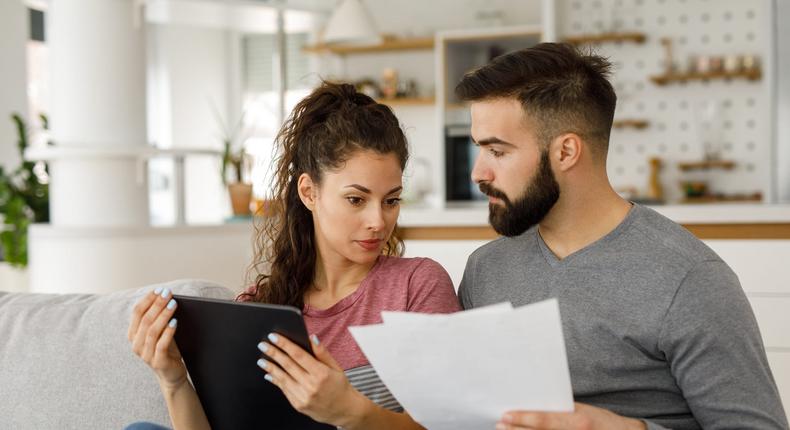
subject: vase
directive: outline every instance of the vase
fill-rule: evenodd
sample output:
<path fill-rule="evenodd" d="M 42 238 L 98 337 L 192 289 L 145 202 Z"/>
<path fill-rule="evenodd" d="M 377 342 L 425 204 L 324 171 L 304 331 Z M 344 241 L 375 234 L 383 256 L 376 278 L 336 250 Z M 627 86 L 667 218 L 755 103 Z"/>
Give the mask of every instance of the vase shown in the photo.
<path fill-rule="evenodd" d="M 252 185 L 244 183 L 233 183 L 228 185 L 228 188 L 231 201 L 232 211 L 234 216 L 248 216 L 251 214 L 250 205 L 252 198 Z"/>

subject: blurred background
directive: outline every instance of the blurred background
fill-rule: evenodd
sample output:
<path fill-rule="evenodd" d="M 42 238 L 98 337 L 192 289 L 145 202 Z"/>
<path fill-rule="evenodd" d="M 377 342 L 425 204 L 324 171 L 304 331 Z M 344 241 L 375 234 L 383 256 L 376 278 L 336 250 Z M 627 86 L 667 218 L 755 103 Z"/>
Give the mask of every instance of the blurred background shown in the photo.
<path fill-rule="evenodd" d="M 436 254 L 458 282 L 468 251 L 491 237 L 484 198 L 468 178 L 476 149 L 469 139 L 469 110 L 453 97 L 453 88 L 463 73 L 501 54 L 545 41 L 565 41 L 607 56 L 614 63 L 613 83 L 619 97 L 607 168 L 615 188 L 625 197 L 651 206 L 692 229 L 732 226 L 702 239 L 790 239 L 790 42 L 790 1 L 682 0 L 400 0 L 5 0 L 0 3 L 0 167 L 0 216 L 2 220 L 2 288 L 46 292 L 109 291 L 177 277 L 204 277 L 239 288 L 252 255 L 253 220 L 267 216 L 274 136 L 293 106 L 322 79 L 344 80 L 392 107 L 404 126 L 413 154 L 405 176 L 406 193 L 401 221 L 411 254 Z M 442 240 L 457 240 L 449 252 Z"/>

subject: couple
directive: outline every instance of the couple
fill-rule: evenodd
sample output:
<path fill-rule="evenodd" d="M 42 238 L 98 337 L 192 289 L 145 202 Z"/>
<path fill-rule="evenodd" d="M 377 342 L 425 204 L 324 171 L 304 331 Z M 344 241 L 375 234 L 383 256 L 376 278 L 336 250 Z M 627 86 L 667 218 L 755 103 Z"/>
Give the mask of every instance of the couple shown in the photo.
<path fill-rule="evenodd" d="M 257 345 L 272 361 L 259 360 L 263 378 L 278 386 L 296 409 L 316 420 L 347 429 L 421 429 L 387 391 L 351 337 L 347 326 L 379 323 L 381 310 L 445 313 L 506 301 L 518 306 L 554 297 L 559 298 L 576 406 L 574 412 L 504 411 L 498 429 L 605 429 L 788 428 L 752 311 L 734 273 L 717 255 L 681 227 L 649 209 L 623 200 L 613 191 L 606 174 L 606 157 L 616 98 L 608 78 L 609 64 L 601 57 L 582 54 L 566 45 L 548 43 L 502 56 L 465 76 L 455 90 L 461 99 L 471 102 L 472 138 L 480 148 L 471 177 L 489 197 L 490 222 L 501 237 L 471 254 L 459 290 L 460 304 L 446 271 L 434 261 L 422 258 L 400 258 L 403 247 L 395 232 L 403 172 L 408 156 L 406 138 L 391 110 L 348 86 L 325 83 L 297 105 L 276 139 L 280 147 L 275 194 L 280 215 L 263 230 L 259 259 L 272 265 L 237 300 L 293 305 L 301 309 L 317 356 L 312 357 L 283 337 L 272 336 Z M 165 290 L 150 293 L 136 305 L 128 333 L 134 350 L 156 373 L 175 428 L 209 428 L 174 341 L 176 303 Z"/>

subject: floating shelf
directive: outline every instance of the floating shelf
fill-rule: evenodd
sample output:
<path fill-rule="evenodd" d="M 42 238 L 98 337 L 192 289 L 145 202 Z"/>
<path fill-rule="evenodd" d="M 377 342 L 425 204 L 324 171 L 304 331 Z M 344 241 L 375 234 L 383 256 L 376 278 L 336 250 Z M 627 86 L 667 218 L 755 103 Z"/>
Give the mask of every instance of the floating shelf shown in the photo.
<path fill-rule="evenodd" d="M 615 120 L 612 125 L 613 128 L 621 129 L 625 128 L 644 129 L 649 126 L 649 121 L 645 120 L 637 119 L 624 119 L 622 120 Z"/>
<path fill-rule="evenodd" d="M 377 102 L 383 104 L 390 106 L 426 106 L 435 104 L 435 98 L 431 97 L 417 98 L 412 98 L 402 97 L 404 98 L 380 99 L 376 99 Z"/>
<path fill-rule="evenodd" d="M 322 44 L 303 47 L 303 52 L 312 53 L 322 53 L 327 52 L 339 55 L 355 54 L 360 53 L 370 53 L 412 50 L 429 50 L 434 48 L 434 37 L 416 38 L 385 38 L 382 43 L 373 45 L 326 45 Z"/>
<path fill-rule="evenodd" d="M 758 202 L 762 201 L 762 193 L 758 192 L 751 194 L 744 194 L 724 195 L 720 194 L 695 197 L 687 197 L 681 200 L 681 203 L 686 204 L 722 203 L 731 202 L 731 203 L 744 202 Z"/>
<path fill-rule="evenodd" d="M 640 44 L 645 42 L 647 36 L 643 33 L 635 32 L 624 32 L 620 33 L 614 32 L 607 32 L 609 33 L 589 34 L 565 37 L 563 41 L 572 45 L 595 44 L 610 42 L 632 42 Z"/>
<path fill-rule="evenodd" d="M 730 170 L 735 167 L 736 163 L 732 161 L 720 160 L 713 161 L 687 162 L 679 163 L 678 166 L 681 171 L 697 170 L 712 169 L 717 168 L 721 169 Z"/>
<path fill-rule="evenodd" d="M 736 72 L 718 72 L 696 73 L 677 73 L 654 76 L 651 76 L 651 80 L 658 85 L 665 85 L 676 82 L 683 83 L 689 81 L 727 80 L 734 79 L 746 79 L 752 81 L 756 81 L 762 78 L 761 69 Z"/>

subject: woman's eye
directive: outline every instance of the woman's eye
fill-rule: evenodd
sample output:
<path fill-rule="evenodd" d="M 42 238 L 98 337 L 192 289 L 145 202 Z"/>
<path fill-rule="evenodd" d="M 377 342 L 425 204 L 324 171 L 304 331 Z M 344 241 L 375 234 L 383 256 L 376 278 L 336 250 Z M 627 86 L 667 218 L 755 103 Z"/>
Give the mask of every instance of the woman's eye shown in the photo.
<path fill-rule="evenodd" d="M 389 206 L 398 206 L 401 200 L 400 198 L 390 198 L 392 199 L 388 199 L 384 202 Z"/>
<path fill-rule="evenodd" d="M 363 198 L 351 196 L 346 198 L 349 202 L 351 204 L 354 206 L 357 206 L 361 204 L 363 200 L 361 199 Z"/>

